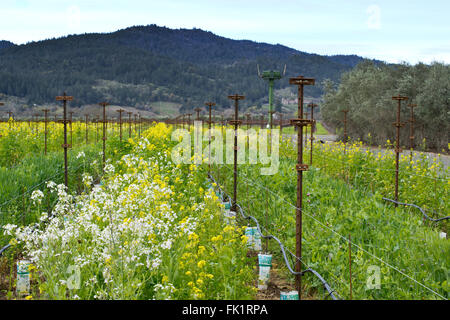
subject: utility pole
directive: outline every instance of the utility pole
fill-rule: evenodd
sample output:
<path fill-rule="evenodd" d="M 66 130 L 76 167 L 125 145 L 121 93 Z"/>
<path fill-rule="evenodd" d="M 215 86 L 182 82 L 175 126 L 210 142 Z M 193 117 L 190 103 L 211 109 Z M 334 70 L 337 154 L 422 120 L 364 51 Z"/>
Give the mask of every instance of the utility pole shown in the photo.
<path fill-rule="evenodd" d="M 397 110 L 397 115 L 396 122 L 392 124 L 396 127 L 396 150 L 395 148 L 396 156 L 396 162 L 395 183 L 395 201 L 399 202 L 398 201 L 398 191 L 399 183 L 398 179 L 399 175 L 399 155 L 402 150 L 400 148 L 400 128 L 404 126 L 405 124 L 400 121 L 401 107 L 401 101 L 405 101 L 408 100 L 408 97 L 399 95 L 397 96 L 392 97 L 392 100 L 394 100 L 398 101 Z M 399 206 L 397 205 L 399 204 L 395 203 L 395 207 Z"/>
<path fill-rule="evenodd" d="M 73 97 L 71 96 L 67 96 L 65 92 L 64 92 L 63 96 L 58 96 L 56 97 L 56 101 L 63 101 L 63 119 L 60 121 L 63 123 L 64 127 L 64 143 L 62 146 L 64 150 L 64 177 L 65 185 L 68 189 L 68 168 L 67 149 L 72 146 L 67 143 L 67 124 L 69 121 L 67 118 L 67 101 L 73 101 Z"/>
<path fill-rule="evenodd" d="M 233 197 L 233 201 L 231 209 L 232 211 L 237 212 L 237 148 L 238 150 L 237 143 L 238 127 L 241 123 L 243 121 L 238 120 L 238 101 L 241 100 L 245 99 L 245 96 L 236 94 L 228 96 L 229 99 L 234 100 L 235 104 L 235 109 L 234 120 L 230 121 L 230 125 L 234 125 L 235 132 L 234 139 L 234 174 Z"/>
<path fill-rule="evenodd" d="M 108 106 L 110 104 L 106 102 L 102 102 L 98 104 L 103 107 L 103 139 L 102 137 L 103 143 L 103 173 L 104 171 L 106 160 L 106 139 L 107 141 L 106 134 L 106 120 L 107 122 L 106 115 L 106 106 Z"/>
<path fill-rule="evenodd" d="M 303 118 L 303 90 L 305 85 L 315 85 L 315 79 L 311 78 L 306 78 L 302 76 L 299 76 L 294 78 L 290 78 L 289 83 L 298 86 L 298 119 L 291 119 L 291 124 L 298 127 L 297 136 L 297 163 L 296 167 L 297 173 L 297 192 L 296 215 L 296 255 L 297 259 L 295 267 L 296 275 L 296 287 L 298 291 L 299 298 L 300 300 L 302 295 L 301 289 L 302 285 L 301 272 L 302 268 L 301 264 L 302 256 L 302 211 L 303 189 L 303 171 L 308 171 L 308 165 L 303 164 L 303 127 L 306 126 L 311 125 L 311 121 L 307 119 Z"/>

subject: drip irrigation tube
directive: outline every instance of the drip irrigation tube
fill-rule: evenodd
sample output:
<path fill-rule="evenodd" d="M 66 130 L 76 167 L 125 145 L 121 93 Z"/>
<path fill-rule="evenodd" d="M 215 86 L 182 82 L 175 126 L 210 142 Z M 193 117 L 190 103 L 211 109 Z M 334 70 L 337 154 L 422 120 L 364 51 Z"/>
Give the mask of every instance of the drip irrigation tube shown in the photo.
<path fill-rule="evenodd" d="M 394 204 L 409 206 L 419 209 L 426 219 L 431 220 L 429 221 L 437 222 L 445 220 L 450 219 L 450 216 L 442 217 L 443 218 L 434 219 L 430 217 L 426 214 L 424 209 L 414 204 L 403 203 L 387 198 L 383 197 L 382 199 L 389 202 L 396 203 Z"/>
<path fill-rule="evenodd" d="M 5 251 L 12 245 L 9 244 L 0 249 L 0 256 L 2 256 L 4 251 Z"/>
<path fill-rule="evenodd" d="M 259 232 L 264 239 L 274 239 L 278 244 L 282 253 L 285 263 L 290 273 L 294 275 L 299 275 L 303 276 L 304 274 L 309 272 L 315 275 L 321 282 L 326 290 L 329 294 L 328 295 L 334 300 L 339 300 L 334 293 L 335 292 L 318 272 L 310 268 L 307 269 L 301 272 L 294 271 L 287 257 L 285 247 L 277 237 L 270 234 L 266 235 L 263 234 L 259 223 L 257 219 L 250 215 L 245 215 L 242 208 L 239 204 L 236 204 L 242 217 L 245 219 L 254 221 Z M 229 198 L 230 198 L 228 194 L 223 190 L 217 182 L 212 176 L 208 174 L 209 178 L 213 181 L 222 192 L 224 194 Z M 300 259 L 302 258 L 294 257 L 298 260 L 303 263 L 305 263 Z"/>

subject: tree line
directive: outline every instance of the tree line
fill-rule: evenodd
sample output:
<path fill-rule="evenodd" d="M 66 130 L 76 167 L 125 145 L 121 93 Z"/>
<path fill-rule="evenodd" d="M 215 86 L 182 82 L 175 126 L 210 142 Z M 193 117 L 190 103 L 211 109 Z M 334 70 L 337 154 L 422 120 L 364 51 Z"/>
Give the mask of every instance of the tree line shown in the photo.
<path fill-rule="evenodd" d="M 338 85 L 330 80 L 325 80 L 323 86 L 324 90 L 323 103 L 321 107 L 322 117 L 326 124 L 332 128 L 336 129 L 341 139 L 343 138 L 343 110 L 348 108 L 348 135 L 353 139 L 358 139 L 374 145 L 385 145 L 388 139 L 392 141 L 395 137 L 395 128 L 393 124 L 396 120 L 397 101 L 393 101 L 391 97 L 399 95 L 406 96 L 410 99 L 402 103 L 401 114 L 401 121 L 407 123 L 401 130 L 401 145 L 409 148 L 409 142 L 410 134 L 409 129 L 410 109 L 409 104 L 417 104 L 414 109 L 415 127 L 414 141 L 416 149 L 440 151 L 449 149 L 450 119 L 450 65 L 436 62 L 429 65 L 420 63 L 413 66 L 406 63 L 399 65 L 376 64 L 366 61 L 359 64 L 352 70 L 343 74 Z"/>

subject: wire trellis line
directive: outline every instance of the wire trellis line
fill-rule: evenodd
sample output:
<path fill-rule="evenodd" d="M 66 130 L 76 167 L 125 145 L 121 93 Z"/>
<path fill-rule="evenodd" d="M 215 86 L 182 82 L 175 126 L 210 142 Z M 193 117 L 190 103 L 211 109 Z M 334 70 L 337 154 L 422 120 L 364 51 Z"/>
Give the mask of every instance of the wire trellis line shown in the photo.
<path fill-rule="evenodd" d="M 276 236 L 270 234 L 266 235 L 262 233 L 260 225 L 257 219 L 250 215 L 245 215 L 242 208 L 239 204 L 236 204 L 237 208 L 238 208 L 240 213 L 243 218 L 249 220 L 253 220 L 255 223 L 259 233 L 260 233 L 262 238 L 267 239 L 274 239 L 278 244 L 282 253 L 285 263 L 290 273 L 294 275 L 299 275 L 303 276 L 304 274 L 309 272 L 314 274 L 322 283 L 329 294 L 330 297 L 334 300 L 339 300 L 334 293 L 337 291 L 331 289 L 331 288 L 324 278 L 316 271 L 308 267 L 305 271 L 299 272 L 294 271 L 287 257 L 284 245 L 282 243 Z M 222 193 L 226 195 L 230 199 L 231 199 L 229 195 L 223 190 L 214 178 L 210 175 L 208 175 L 210 179 L 214 182 Z M 296 257 L 297 260 L 306 265 L 301 258 Z"/>
<path fill-rule="evenodd" d="M 329 230 L 347 242 L 359 249 L 373 258 L 381 262 L 390 268 L 396 271 L 402 275 L 407 278 L 431 292 L 441 298 L 446 300 L 448 299 L 437 292 L 425 285 L 413 278 L 396 267 L 383 260 L 377 256 L 371 253 L 352 241 L 342 235 L 327 225 L 323 223 L 304 210 L 300 209 L 302 212 L 325 228 Z M 253 181 L 249 180 L 245 174 L 241 174 L 240 177 L 242 177 L 248 182 L 255 186 L 257 186 L 271 193 L 287 204 L 292 208 L 296 210 L 299 209 L 281 196 L 269 189 Z M 232 171 L 232 169 L 225 166 L 228 169 Z"/>

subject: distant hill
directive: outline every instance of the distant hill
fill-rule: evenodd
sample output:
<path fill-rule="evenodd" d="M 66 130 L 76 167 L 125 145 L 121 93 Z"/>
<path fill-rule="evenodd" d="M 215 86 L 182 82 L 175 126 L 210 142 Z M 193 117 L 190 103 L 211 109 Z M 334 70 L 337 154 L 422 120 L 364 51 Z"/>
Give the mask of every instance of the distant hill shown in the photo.
<path fill-rule="evenodd" d="M 277 89 L 288 87 L 288 77 L 302 75 L 316 78 L 316 86 L 305 89 L 307 95 L 318 97 L 322 94 L 321 81 L 327 78 L 338 82 L 342 73 L 349 70 L 364 59 L 357 56 L 323 56 L 298 51 L 288 47 L 244 40 L 232 40 L 198 29 L 172 29 L 152 25 L 133 27 L 106 34 L 92 34 L 74 35 L 16 46 L 3 40 L 0 52 L 0 92 L 8 95 L 27 98 L 30 103 L 44 104 L 54 102 L 54 97 L 65 91 L 76 98 L 73 105 L 93 104 L 105 99 L 114 104 L 142 108 L 161 101 L 182 104 L 182 110 L 190 110 L 208 100 L 213 100 L 220 106 L 229 106 L 228 94 L 239 93 L 247 96 L 242 105 L 260 105 L 267 100 L 267 83 L 257 77 L 257 63 L 262 70 L 273 69 L 281 70 L 287 65 L 286 77 L 275 84 Z"/>
<path fill-rule="evenodd" d="M 0 50 L 6 49 L 9 48 L 13 46 L 15 46 L 15 44 L 11 42 L 3 40 L 0 40 Z"/>

